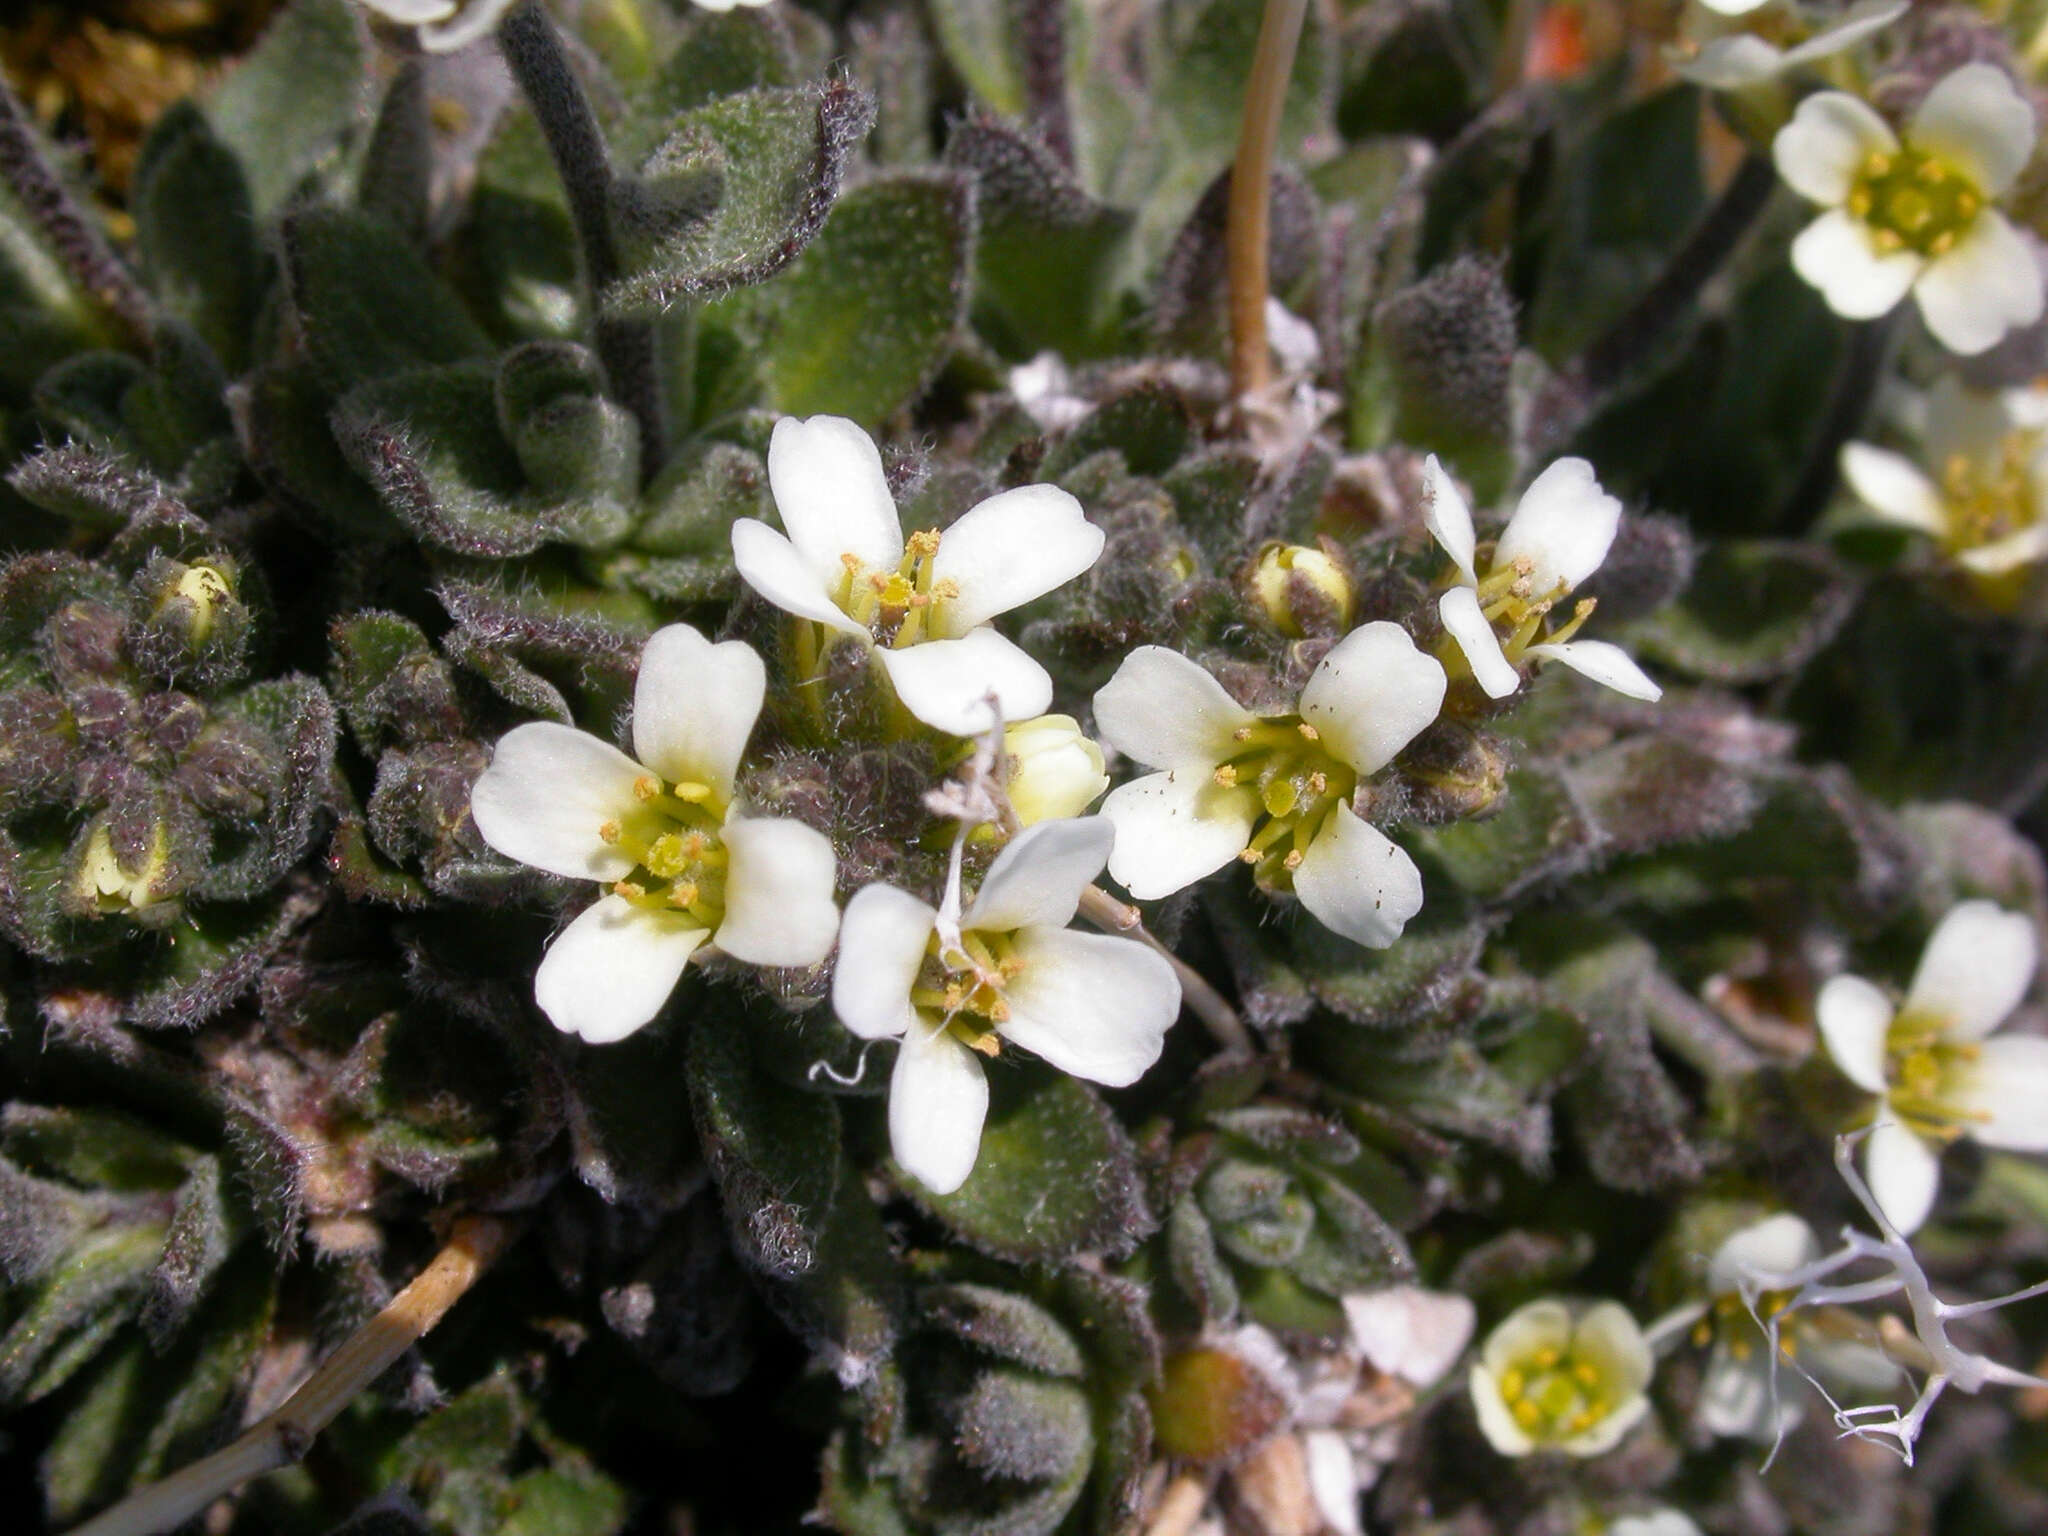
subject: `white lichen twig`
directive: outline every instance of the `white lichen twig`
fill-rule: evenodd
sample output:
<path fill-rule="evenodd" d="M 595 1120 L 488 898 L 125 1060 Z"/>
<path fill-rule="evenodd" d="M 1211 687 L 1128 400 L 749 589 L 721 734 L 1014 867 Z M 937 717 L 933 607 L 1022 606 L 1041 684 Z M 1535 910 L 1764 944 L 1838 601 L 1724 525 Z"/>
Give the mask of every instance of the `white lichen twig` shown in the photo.
<path fill-rule="evenodd" d="M 1854 1166 L 1852 1151 L 1868 1130 L 1837 1138 L 1834 1159 L 1838 1171 L 1878 1230 L 1878 1237 L 1846 1226 L 1838 1249 L 1796 1270 L 1778 1273 L 1750 1271 L 1741 1280 L 1740 1292 L 1749 1313 L 1769 1339 L 1773 1410 L 1777 1405 L 1777 1365 L 1788 1361 L 1827 1403 L 1842 1434 L 1889 1445 L 1910 1467 L 1919 1435 L 1931 1408 L 1950 1387 L 1971 1395 L 1990 1385 L 2048 1387 L 2048 1381 L 1965 1349 L 1950 1338 L 1947 1324 L 2048 1293 L 2048 1281 L 1993 1299 L 1953 1304 L 1939 1299 L 1910 1243 L 1887 1219 Z M 1909 1352 L 1924 1378 L 1914 1400 L 1904 1408 L 1889 1402 L 1843 1407 L 1780 1339 L 1783 1321 L 1801 1309 L 1864 1304 L 1896 1296 L 1903 1298 L 1911 1323 L 1911 1351 L 1889 1349 L 1907 1380 L 1912 1375 L 1896 1356 Z M 1844 1271 L 1865 1262 L 1884 1266 L 1880 1272 L 1865 1279 L 1836 1280 Z M 1765 1316 L 1760 1303 L 1766 1294 L 1786 1298 Z M 1769 1458 L 1774 1459 L 1783 1442 L 1783 1428 Z"/>

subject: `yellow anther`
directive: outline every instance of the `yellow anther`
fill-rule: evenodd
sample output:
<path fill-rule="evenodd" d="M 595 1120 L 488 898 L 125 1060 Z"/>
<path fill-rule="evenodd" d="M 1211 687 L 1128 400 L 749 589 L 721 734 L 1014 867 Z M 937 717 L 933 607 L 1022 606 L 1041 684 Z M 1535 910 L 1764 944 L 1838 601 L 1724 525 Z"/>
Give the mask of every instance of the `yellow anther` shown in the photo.
<path fill-rule="evenodd" d="M 901 578 L 882 573 L 870 572 L 866 578 L 868 586 L 877 593 L 886 592 L 891 582 Z"/>
<path fill-rule="evenodd" d="M 1598 1387 L 1600 1380 L 1599 1373 L 1590 1362 L 1581 1360 L 1573 1365 L 1570 1373 L 1573 1379 L 1589 1390 Z"/>
<path fill-rule="evenodd" d="M 1305 740 L 1313 742 L 1320 739 L 1318 729 L 1306 720 L 1297 723 L 1296 730 Z"/>
<path fill-rule="evenodd" d="M 1542 1414 L 1534 1402 L 1524 1398 L 1513 1402 L 1510 1406 L 1510 1410 L 1517 1424 L 1524 1430 L 1533 1433 L 1542 1425 Z"/>
<path fill-rule="evenodd" d="M 925 559 L 935 554 L 940 546 L 941 536 L 937 530 L 926 529 L 912 533 L 906 540 L 906 555 L 912 559 Z"/>
<path fill-rule="evenodd" d="M 1510 1367 L 1500 1378 L 1500 1390 L 1504 1399 L 1511 1403 L 1521 1398 L 1526 1390 L 1526 1377 L 1519 1367 Z"/>
<path fill-rule="evenodd" d="M 1533 1356 L 1532 1363 L 1538 1370 L 1551 1370 L 1556 1368 L 1563 1358 L 1561 1350 L 1555 1346 L 1545 1346 Z"/>
<path fill-rule="evenodd" d="M 958 582 L 950 577 L 935 582 L 932 587 L 932 594 L 937 600 L 946 601 L 957 599 L 961 593 Z"/>
<path fill-rule="evenodd" d="M 642 774 L 633 781 L 632 789 L 636 799 L 644 803 L 653 801 L 662 793 L 661 780 L 650 774 Z"/>
<path fill-rule="evenodd" d="M 701 892 L 695 883 L 682 883 L 671 887 L 667 899 L 671 906 L 680 909 L 686 909 L 698 903 Z"/>
<path fill-rule="evenodd" d="M 1236 786 L 1238 782 L 1238 773 L 1236 768 L 1229 764 L 1222 764 L 1215 769 L 1212 778 L 1218 786 L 1227 788 Z"/>
<path fill-rule="evenodd" d="M 1249 742 L 1254 734 L 1254 729 L 1251 725 L 1247 724 L 1235 728 L 1232 733 L 1232 740 L 1241 743 Z"/>
<path fill-rule="evenodd" d="M 1262 857 L 1262 851 L 1253 847 L 1247 847 L 1238 853 L 1237 858 L 1242 862 L 1249 865 L 1256 865 Z"/>
<path fill-rule="evenodd" d="M 613 893 L 628 901 L 637 901 L 643 899 L 647 893 L 645 887 L 633 881 L 622 879 L 614 884 L 612 888 Z"/>
<path fill-rule="evenodd" d="M 1304 861 L 1304 856 L 1300 849 L 1291 849 L 1284 857 L 1281 862 L 1286 869 L 1290 871 L 1297 870 Z"/>
<path fill-rule="evenodd" d="M 1319 769 L 1310 773 L 1308 780 L 1308 787 L 1312 796 L 1320 797 L 1327 792 L 1328 786 L 1327 775 Z"/>
<path fill-rule="evenodd" d="M 607 820 L 599 825 L 598 832 L 601 841 L 609 845 L 618 843 L 622 835 L 622 828 L 617 820 Z"/>

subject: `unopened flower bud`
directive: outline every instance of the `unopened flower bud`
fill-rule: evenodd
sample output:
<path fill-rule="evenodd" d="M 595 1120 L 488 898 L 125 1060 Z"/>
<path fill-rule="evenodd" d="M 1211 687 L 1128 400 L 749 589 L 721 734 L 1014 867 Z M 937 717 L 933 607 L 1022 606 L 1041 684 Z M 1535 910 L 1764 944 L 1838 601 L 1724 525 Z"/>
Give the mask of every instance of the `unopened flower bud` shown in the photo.
<path fill-rule="evenodd" d="M 23 688 L 0 696 L 0 814 L 8 814 L 62 803 L 70 784 L 77 750 L 76 727 L 60 698 L 39 688 Z"/>
<path fill-rule="evenodd" d="M 1007 792 L 1013 810 L 1023 825 L 1078 816 L 1109 787 L 1102 748 L 1082 733 L 1075 718 L 1065 715 L 1047 715 L 1005 727 L 1004 748 L 1007 759 Z"/>
<path fill-rule="evenodd" d="M 1459 820 L 1481 819 L 1497 811 L 1506 792 L 1511 759 L 1502 740 L 1488 733 L 1445 719 L 1415 743 L 1398 770 L 1407 794 L 1406 813 L 1420 821 L 1433 824 Z"/>
<path fill-rule="evenodd" d="M 72 906 L 88 915 L 137 914 L 165 900 L 170 872 L 170 840 L 167 826 L 159 820 L 148 827 L 140 847 L 116 847 L 114 826 L 107 818 L 95 819 L 80 842 L 71 882 Z"/>
<path fill-rule="evenodd" d="M 1324 549 L 1276 543 L 1267 544 L 1257 556 L 1250 577 L 1253 594 L 1270 622 L 1284 635 L 1297 639 L 1311 633 L 1342 634 L 1349 626 L 1354 600 L 1352 580 L 1339 562 Z"/>
<path fill-rule="evenodd" d="M 133 620 L 128 631 L 128 649 L 138 665 L 164 680 L 194 679 L 204 686 L 219 686 L 241 672 L 250 634 L 250 617 L 239 591 L 239 571 L 226 557 L 190 563 L 159 555 L 146 564 L 131 586 Z"/>
<path fill-rule="evenodd" d="M 123 617 L 118 609 L 88 598 L 69 603 L 50 617 L 43 629 L 45 655 L 58 682 L 68 690 L 100 683 L 121 681 L 127 672 L 123 641 Z"/>

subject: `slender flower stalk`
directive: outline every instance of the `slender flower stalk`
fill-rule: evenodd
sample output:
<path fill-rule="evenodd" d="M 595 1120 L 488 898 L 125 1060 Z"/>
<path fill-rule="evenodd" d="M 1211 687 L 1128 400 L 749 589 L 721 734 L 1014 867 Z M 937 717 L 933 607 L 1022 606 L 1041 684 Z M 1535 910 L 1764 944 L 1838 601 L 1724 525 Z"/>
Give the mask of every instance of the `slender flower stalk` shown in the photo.
<path fill-rule="evenodd" d="M 1227 212 L 1226 249 L 1234 392 L 1240 398 L 1258 393 L 1273 382 L 1267 337 L 1267 304 L 1270 275 L 1270 183 L 1275 150 L 1287 90 L 1307 10 L 1307 0 L 1267 0 L 1247 88 L 1240 140 L 1232 170 Z"/>

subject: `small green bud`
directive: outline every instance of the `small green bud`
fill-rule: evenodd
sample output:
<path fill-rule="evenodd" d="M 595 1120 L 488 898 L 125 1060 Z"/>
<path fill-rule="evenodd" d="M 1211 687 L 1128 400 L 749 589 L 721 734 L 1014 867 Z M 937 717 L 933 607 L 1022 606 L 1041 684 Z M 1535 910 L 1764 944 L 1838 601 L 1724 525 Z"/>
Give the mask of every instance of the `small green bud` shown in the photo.
<path fill-rule="evenodd" d="M 1313 633 L 1340 635 L 1349 628 L 1355 595 L 1350 575 L 1327 549 L 1273 542 L 1260 549 L 1249 574 L 1252 594 L 1274 629 L 1293 639 Z"/>

